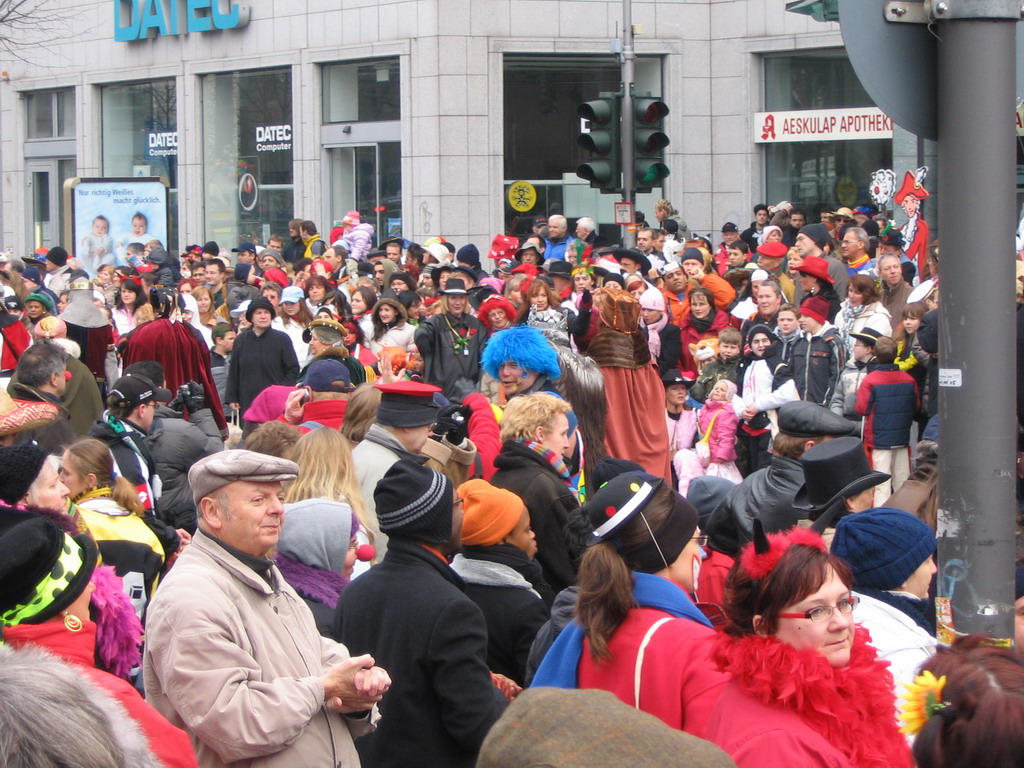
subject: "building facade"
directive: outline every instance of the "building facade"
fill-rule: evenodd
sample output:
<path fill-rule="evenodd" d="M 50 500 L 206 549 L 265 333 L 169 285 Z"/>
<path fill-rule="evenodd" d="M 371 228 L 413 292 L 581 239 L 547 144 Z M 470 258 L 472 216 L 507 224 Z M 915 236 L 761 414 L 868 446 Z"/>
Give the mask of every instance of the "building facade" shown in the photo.
<path fill-rule="evenodd" d="M 263 242 L 295 216 L 315 220 L 325 233 L 353 208 L 383 236 L 400 233 L 417 242 L 436 235 L 485 247 L 496 231 L 525 229 L 532 218 L 559 209 L 571 218 L 588 214 L 611 228 L 614 196 L 598 194 L 574 175 L 579 162 L 577 104 L 619 86 L 619 70 L 609 42 L 621 34 L 622 3 L 591 0 L 57 0 L 58 18 L 17 49 L 20 57 L 0 56 L 0 224 L 3 245 L 20 253 L 68 242 L 66 179 L 162 177 L 169 187 L 170 248 L 213 239 L 227 247 L 247 238 Z M 826 208 L 867 203 L 870 172 L 882 167 L 913 168 L 923 156 L 919 143 L 896 129 L 815 136 L 812 124 L 797 142 L 764 135 L 764 115 L 872 108 L 844 54 L 838 26 L 784 12 L 781 0 L 654 0 L 633 3 L 637 55 L 637 91 L 661 97 L 669 106 L 666 186 L 638 198 L 637 207 L 652 217 L 653 200 L 667 196 L 695 231 L 716 231 L 725 220 L 748 226 L 753 203 L 787 200 Z M 516 180 L 530 182 L 537 201 L 528 211 L 513 208 L 506 193 Z"/>

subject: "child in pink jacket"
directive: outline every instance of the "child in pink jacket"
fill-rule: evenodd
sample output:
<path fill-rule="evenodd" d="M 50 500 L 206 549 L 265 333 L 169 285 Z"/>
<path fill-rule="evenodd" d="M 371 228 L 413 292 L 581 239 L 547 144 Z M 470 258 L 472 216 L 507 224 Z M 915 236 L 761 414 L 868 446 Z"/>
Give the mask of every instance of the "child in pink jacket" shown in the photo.
<path fill-rule="evenodd" d="M 722 477 L 737 483 L 742 482 L 742 477 L 735 463 L 737 457 L 735 445 L 739 419 L 733 407 L 732 401 L 737 392 L 737 386 L 725 378 L 716 383 L 700 413 L 699 426 L 702 435 L 707 435 L 709 430 L 710 461 L 704 475 Z"/>

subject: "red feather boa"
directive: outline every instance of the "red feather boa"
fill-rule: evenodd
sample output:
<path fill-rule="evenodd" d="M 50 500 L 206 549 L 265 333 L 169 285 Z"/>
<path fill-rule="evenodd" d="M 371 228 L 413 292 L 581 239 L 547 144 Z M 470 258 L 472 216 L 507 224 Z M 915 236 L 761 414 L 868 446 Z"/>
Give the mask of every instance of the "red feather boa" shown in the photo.
<path fill-rule="evenodd" d="M 763 553 L 756 553 L 754 543 L 746 545 L 740 557 L 742 567 L 753 579 L 760 579 L 766 576 L 773 570 L 790 546 L 797 545 L 804 545 L 826 551 L 826 546 L 820 534 L 810 529 L 793 528 L 785 532 L 768 534 L 769 550 Z"/>
<path fill-rule="evenodd" d="M 865 629 L 857 627 L 849 665 L 839 669 L 833 668 L 827 659 L 814 650 L 799 650 L 774 638 L 754 635 L 736 638 L 723 634 L 717 639 L 713 659 L 720 669 L 730 674 L 748 693 L 765 706 L 788 710 L 800 716 L 806 724 L 848 757 L 856 768 L 910 768 L 913 764 L 907 742 L 898 732 L 892 678 L 886 663 L 878 660 Z"/>

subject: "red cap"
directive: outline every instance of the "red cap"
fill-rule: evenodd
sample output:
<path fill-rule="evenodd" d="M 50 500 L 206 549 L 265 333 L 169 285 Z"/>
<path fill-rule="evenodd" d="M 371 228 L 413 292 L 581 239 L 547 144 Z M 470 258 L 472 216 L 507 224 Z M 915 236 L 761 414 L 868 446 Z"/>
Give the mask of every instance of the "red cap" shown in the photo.
<path fill-rule="evenodd" d="M 275 282 L 283 288 L 291 284 L 284 270 L 273 268 L 264 271 L 263 279 L 267 281 L 271 281 Z"/>
<path fill-rule="evenodd" d="M 441 388 L 430 384 L 406 380 L 388 383 L 378 382 L 373 385 L 383 393 L 402 395 L 425 397 L 432 397 L 433 394 L 442 392 Z"/>
<path fill-rule="evenodd" d="M 823 325 L 828 321 L 829 301 L 820 296 L 812 296 L 804 301 L 799 308 L 799 314 L 811 317 Z"/>
<path fill-rule="evenodd" d="M 784 258 L 788 252 L 788 247 L 780 241 L 772 241 L 761 244 L 756 250 L 758 254 L 771 258 Z"/>

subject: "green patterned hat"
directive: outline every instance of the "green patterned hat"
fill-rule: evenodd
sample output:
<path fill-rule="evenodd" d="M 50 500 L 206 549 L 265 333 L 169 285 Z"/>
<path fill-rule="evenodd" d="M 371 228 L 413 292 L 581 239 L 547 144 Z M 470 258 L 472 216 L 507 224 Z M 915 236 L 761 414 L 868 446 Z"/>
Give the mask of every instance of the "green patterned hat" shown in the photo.
<path fill-rule="evenodd" d="M 30 512 L 3 508 L 0 512 L 0 627 L 25 623 L 38 624 L 57 616 L 80 596 L 88 584 L 97 561 L 97 549 L 87 533 L 72 537 L 50 520 Z"/>

